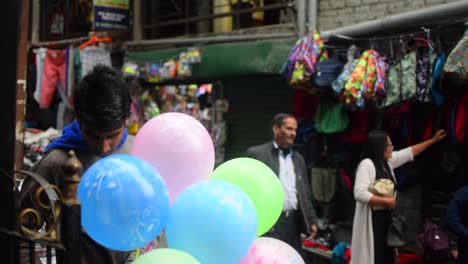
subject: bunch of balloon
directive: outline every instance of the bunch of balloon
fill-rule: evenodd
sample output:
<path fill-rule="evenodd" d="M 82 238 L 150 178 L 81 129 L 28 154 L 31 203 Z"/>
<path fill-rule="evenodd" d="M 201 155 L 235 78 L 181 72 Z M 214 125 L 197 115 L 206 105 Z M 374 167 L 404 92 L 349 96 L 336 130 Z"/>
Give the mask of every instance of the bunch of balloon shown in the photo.
<path fill-rule="evenodd" d="M 164 113 L 153 118 L 144 124 L 137 134 L 132 149 L 132 154 L 145 160 L 154 166 L 165 180 L 168 188 L 171 203 L 187 187 L 199 181 L 208 179 L 214 167 L 215 156 L 213 143 L 209 133 L 199 121 L 188 115 L 180 113 Z"/>
<path fill-rule="evenodd" d="M 256 238 L 257 228 L 257 219 L 254 206 L 244 192 L 234 185 L 224 181 L 216 180 L 205 180 L 197 183 L 185 189 L 172 204 L 166 229 L 166 236 L 169 247 L 183 251 L 191 255 L 204 264 L 237 264 L 247 253 Z"/>
<path fill-rule="evenodd" d="M 201 264 L 195 258 L 188 254 L 184 252 L 178 250 L 166 248 L 161 248 L 159 249 L 153 250 L 149 252 L 138 257 L 133 263 L 134 264 L 191 264 Z"/>
<path fill-rule="evenodd" d="M 249 251 L 239 263 L 240 264 L 280 263 L 283 264 L 305 264 L 304 260 L 296 250 L 286 243 L 280 240 L 274 238 L 264 237 L 257 238 Z"/>
<path fill-rule="evenodd" d="M 151 165 L 142 159 L 130 155 L 116 154 L 99 160 L 86 170 L 78 187 L 78 198 L 81 204 L 81 212 L 82 226 L 89 236 L 102 246 L 115 250 L 124 251 L 137 249 L 149 243 L 159 234 L 166 224 L 169 212 L 169 197 L 165 182 Z"/>
<path fill-rule="evenodd" d="M 284 200 L 284 192 L 281 184 L 275 173 L 265 164 L 257 160 L 250 158 L 237 158 L 225 162 L 215 169 L 210 178 L 225 181 L 235 185 L 243 191 L 251 200 L 255 208 L 258 221 L 258 225 L 257 236 L 260 236 L 269 230 L 277 221 L 282 211 Z"/>

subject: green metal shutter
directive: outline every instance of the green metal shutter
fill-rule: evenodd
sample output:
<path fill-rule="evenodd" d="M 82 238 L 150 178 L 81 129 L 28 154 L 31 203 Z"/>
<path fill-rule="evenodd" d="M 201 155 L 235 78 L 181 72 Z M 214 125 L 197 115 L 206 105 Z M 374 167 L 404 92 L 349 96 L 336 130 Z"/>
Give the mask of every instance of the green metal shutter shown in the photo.
<path fill-rule="evenodd" d="M 230 106 L 229 113 L 225 114 L 225 118 L 227 125 L 226 160 L 243 156 L 248 147 L 261 144 L 272 139 L 271 122 L 274 115 L 281 112 L 291 113 L 293 102 L 292 97 L 293 88 L 288 85 L 286 81 L 281 75 L 267 74 L 263 75 L 251 75 L 223 78 L 222 81 L 224 88 L 224 97 L 229 100 Z"/>

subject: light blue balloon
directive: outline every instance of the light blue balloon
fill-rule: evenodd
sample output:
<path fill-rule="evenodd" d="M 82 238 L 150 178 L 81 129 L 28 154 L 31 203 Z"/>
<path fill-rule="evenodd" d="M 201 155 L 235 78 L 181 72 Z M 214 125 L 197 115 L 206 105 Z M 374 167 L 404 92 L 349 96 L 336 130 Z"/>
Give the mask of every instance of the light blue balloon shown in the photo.
<path fill-rule="evenodd" d="M 81 216 L 82 226 L 92 239 L 103 246 L 114 250 L 125 251 L 136 249 L 146 245 L 154 239 L 166 225 L 169 212 L 169 197 L 165 182 L 156 170 L 147 162 L 135 156 L 120 154 L 115 154 L 99 160 L 86 170 L 78 187 L 78 198 L 81 203 Z"/>
<path fill-rule="evenodd" d="M 236 186 L 222 180 L 210 180 L 200 182 L 185 189 L 176 199 L 172 205 L 166 229 L 166 236 L 169 247 L 183 251 L 191 255 L 204 264 L 237 264 L 248 251 L 256 238 L 257 228 L 257 218 L 255 209 L 249 198 Z"/>

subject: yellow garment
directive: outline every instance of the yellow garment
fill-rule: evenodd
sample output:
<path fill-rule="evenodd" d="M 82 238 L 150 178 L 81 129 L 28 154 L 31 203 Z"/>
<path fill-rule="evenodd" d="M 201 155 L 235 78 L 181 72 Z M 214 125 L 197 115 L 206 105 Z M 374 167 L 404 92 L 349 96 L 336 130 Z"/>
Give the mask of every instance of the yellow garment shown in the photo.
<path fill-rule="evenodd" d="M 252 18 L 255 20 L 263 20 L 264 18 L 264 12 L 262 11 L 252 12 Z M 255 1 L 253 0 L 241 0 L 242 3 L 251 3 L 253 7 L 257 7 L 255 5 Z M 238 3 L 238 0 L 231 0 L 229 1 L 231 5 L 234 5 Z M 262 7 L 264 6 L 263 0 L 260 0 L 259 2 L 259 6 Z"/>
<path fill-rule="evenodd" d="M 255 20 L 264 20 L 264 11 L 256 11 L 258 12 L 253 12 L 252 14 L 252 18 Z M 262 0 L 260 0 L 259 7 L 262 7 L 262 9 L 264 5 L 264 1 Z"/>

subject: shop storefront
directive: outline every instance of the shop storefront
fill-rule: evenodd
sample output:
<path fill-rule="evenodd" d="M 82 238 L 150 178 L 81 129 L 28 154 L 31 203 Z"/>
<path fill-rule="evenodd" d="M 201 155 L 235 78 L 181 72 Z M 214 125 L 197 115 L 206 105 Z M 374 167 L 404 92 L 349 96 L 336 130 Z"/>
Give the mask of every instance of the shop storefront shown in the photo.
<path fill-rule="evenodd" d="M 172 91 L 175 96 L 185 93 L 193 87 L 195 94 L 203 94 L 207 87 L 211 87 L 213 93 L 209 96 L 211 108 L 210 112 L 211 126 L 217 128 L 222 127 L 225 134 L 224 151 L 225 160 L 243 155 L 247 147 L 269 140 L 270 136 L 269 122 L 275 113 L 291 109 L 292 95 L 292 90 L 280 74 L 281 67 L 294 43 L 293 40 L 265 40 L 234 43 L 216 44 L 197 47 L 200 54 L 200 61 L 190 65 L 190 75 L 174 76 L 153 82 L 146 77 L 140 78 L 140 85 L 143 90 L 153 87 L 162 94 Z M 186 48 L 148 51 L 129 51 L 126 55 L 126 62 L 136 64 L 140 68 L 159 67 L 172 60 L 177 60 L 180 66 L 180 55 L 191 50 Z M 171 109 L 178 111 L 181 104 L 176 102 Z M 167 100 L 159 102 L 160 109 Z M 219 134 L 213 131 L 212 135 Z"/>

